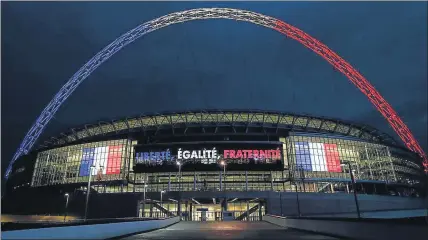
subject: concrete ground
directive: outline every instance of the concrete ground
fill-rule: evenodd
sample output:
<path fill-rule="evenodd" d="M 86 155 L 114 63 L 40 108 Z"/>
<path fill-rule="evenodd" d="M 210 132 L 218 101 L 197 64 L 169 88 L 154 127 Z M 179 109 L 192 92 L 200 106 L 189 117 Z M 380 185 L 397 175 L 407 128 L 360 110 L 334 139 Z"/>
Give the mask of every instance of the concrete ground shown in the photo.
<path fill-rule="evenodd" d="M 259 239 L 274 240 L 279 239 L 283 240 L 288 239 L 305 239 L 309 240 L 334 239 L 338 239 L 330 237 L 283 228 L 266 222 L 242 222 L 238 221 L 212 222 L 185 222 L 183 221 L 166 228 L 154 231 L 123 238 L 123 240 L 181 240 L 208 240 L 237 239 L 254 240 Z"/>

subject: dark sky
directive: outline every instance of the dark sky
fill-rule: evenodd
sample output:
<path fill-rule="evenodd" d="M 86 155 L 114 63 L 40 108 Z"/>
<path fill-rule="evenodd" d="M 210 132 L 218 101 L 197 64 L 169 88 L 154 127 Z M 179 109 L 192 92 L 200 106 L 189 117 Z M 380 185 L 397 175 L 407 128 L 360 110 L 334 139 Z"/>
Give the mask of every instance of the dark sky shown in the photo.
<path fill-rule="evenodd" d="M 427 130 L 427 2 L 331 2 L 327 3 L 293 2 L 202 3 L 154 2 L 47 2 L 43 3 L 2 2 L 2 50 L 1 100 L 2 114 L 2 172 L 31 125 L 56 92 L 87 60 L 120 35 L 141 23 L 172 12 L 199 7 L 226 7 L 246 9 L 279 18 L 301 29 L 326 44 L 354 66 L 370 81 L 391 104 L 407 124 L 424 149 L 428 151 Z M 46 130 L 45 135 L 54 135 L 69 128 L 101 119 L 112 119 L 148 112 L 210 108 L 246 108 L 276 110 L 339 118 L 369 124 L 398 138 L 383 118 L 359 90 L 321 58 L 295 41 L 284 37 L 275 31 L 251 24 L 226 20 L 206 20 L 174 25 L 149 34 L 128 46 L 95 71 L 77 90 L 61 108 Z"/>

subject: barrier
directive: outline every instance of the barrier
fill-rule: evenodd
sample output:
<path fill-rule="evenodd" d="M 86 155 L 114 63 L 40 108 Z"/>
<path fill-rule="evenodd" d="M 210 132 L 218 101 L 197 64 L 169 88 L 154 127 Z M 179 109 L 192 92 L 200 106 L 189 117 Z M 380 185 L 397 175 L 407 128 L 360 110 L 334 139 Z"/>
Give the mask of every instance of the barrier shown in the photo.
<path fill-rule="evenodd" d="M 171 217 L 173 218 L 143 221 L 133 221 L 114 223 L 94 224 L 60 227 L 53 227 L 32 229 L 9 231 L 2 232 L 1 239 L 80 239 L 105 239 L 128 235 L 141 232 L 163 228 L 181 221 L 179 217 Z"/>
<path fill-rule="evenodd" d="M 382 220 L 349 220 L 347 221 L 343 219 L 307 219 L 303 218 L 299 219 L 282 217 L 270 215 L 265 215 L 262 220 L 279 226 L 314 232 L 343 238 L 354 239 L 378 240 L 409 239 L 415 240 L 418 239 L 425 239 L 428 234 L 428 225 L 416 225 L 392 223 L 387 221 L 383 222 Z"/>
<path fill-rule="evenodd" d="M 300 207 L 300 214 L 305 217 L 323 215 L 321 216 L 342 217 L 348 216 L 351 217 L 356 217 L 356 204 L 353 194 L 339 193 L 334 194 L 316 193 L 299 193 L 299 197 L 295 192 L 270 192 L 267 201 L 267 213 L 279 216 L 298 216 L 298 204 Z M 398 217 L 414 217 L 426 215 L 428 204 L 428 198 L 416 198 L 388 196 L 374 195 L 358 194 L 358 202 L 361 213 L 366 213 L 364 217 L 370 217 L 379 218 L 392 216 L 387 212 L 394 212 L 399 211 Z M 425 208 L 425 214 L 423 210 Z"/>

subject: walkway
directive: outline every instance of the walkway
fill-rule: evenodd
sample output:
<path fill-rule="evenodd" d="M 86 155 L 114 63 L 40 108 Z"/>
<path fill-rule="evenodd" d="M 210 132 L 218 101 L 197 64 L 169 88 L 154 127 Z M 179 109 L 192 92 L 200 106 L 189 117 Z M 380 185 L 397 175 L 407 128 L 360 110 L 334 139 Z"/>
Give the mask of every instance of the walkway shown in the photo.
<path fill-rule="evenodd" d="M 241 239 L 249 240 L 264 239 L 274 240 L 279 239 L 283 240 L 288 239 L 306 239 L 314 240 L 329 239 L 333 240 L 334 238 L 299 231 L 290 229 L 285 229 L 275 225 L 265 222 L 246 222 L 235 221 L 231 222 L 181 222 L 166 228 L 154 231 L 123 238 L 123 240 L 181 240 L 204 240 Z"/>

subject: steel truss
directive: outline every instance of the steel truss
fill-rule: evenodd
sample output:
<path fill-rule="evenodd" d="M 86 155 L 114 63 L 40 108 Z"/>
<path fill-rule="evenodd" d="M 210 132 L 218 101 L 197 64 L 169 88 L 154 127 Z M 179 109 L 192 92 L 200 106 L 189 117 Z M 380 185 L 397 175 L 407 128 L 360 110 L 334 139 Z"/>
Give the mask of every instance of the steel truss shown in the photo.
<path fill-rule="evenodd" d="M 62 104 L 87 77 L 104 62 L 124 47 L 142 36 L 151 32 L 173 24 L 202 19 L 228 19 L 249 22 L 269 28 L 278 31 L 286 36 L 296 40 L 328 61 L 336 69 L 341 72 L 358 88 L 364 93 L 378 110 L 386 119 L 408 148 L 417 153 L 424 159 L 424 166 L 428 170 L 428 158 L 406 125 L 389 104 L 369 82 L 348 63 L 322 43 L 299 29 L 277 19 L 257 13 L 245 10 L 222 8 L 201 8 L 172 13 L 152 20 L 142 24 L 124 34 L 115 40 L 99 52 L 74 74 L 59 91 L 44 109 L 40 115 L 27 133 L 9 165 L 5 177 L 8 178 L 15 160 L 24 154 L 28 153 L 46 126 Z"/>
<path fill-rule="evenodd" d="M 158 133 L 162 133 L 170 135 L 186 134 L 188 129 L 200 129 L 196 131 L 206 135 L 213 134 L 218 134 L 218 128 L 231 128 L 229 134 L 238 133 L 250 133 L 259 132 L 265 135 L 280 135 L 285 131 L 326 133 L 330 134 L 347 136 L 372 142 L 389 145 L 399 146 L 392 137 L 369 126 L 346 122 L 337 119 L 333 119 L 279 112 L 272 112 L 256 110 L 202 110 L 204 111 L 180 112 L 175 112 L 141 115 L 137 117 L 123 119 L 110 122 L 101 122 L 85 126 L 78 129 L 73 129 L 66 133 L 62 133 L 60 138 L 52 138 L 44 142 L 40 147 L 45 148 L 74 144 L 82 140 L 89 141 L 92 139 L 98 139 L 105 138 L 106 136 L 126 134 L 136 132 L 144 132 L 145 135 L 158 135 Z"/>

